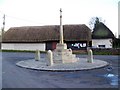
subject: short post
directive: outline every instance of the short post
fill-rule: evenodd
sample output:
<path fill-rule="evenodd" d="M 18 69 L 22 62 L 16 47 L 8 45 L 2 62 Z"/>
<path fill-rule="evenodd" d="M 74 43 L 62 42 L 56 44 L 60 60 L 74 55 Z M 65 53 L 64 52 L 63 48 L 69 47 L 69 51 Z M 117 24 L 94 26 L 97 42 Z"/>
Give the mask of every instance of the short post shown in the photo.
<path fill-rule="evenodd" d="M 89 48 L 87 48 L 88 55 L 87 60 L 88 63 L 93 63 L 93 53 L 91 49 Z"/>
<path fill-rule="evenodd" d="M 53 54 L 51 50 L 48 50 L 47 54 L 48 56 L 48 61 L 47 65 L 50 66 L 54 65 L 53 64 Z"/>
<path fill-rule="evenodd" d="M 35 53 L 35 60 L 38 61 L 40 60 L 40 51 L 37 49 Z"/>
<path fill-rule="evenodd" d="M 72 51 L 71 47 L 70 49 L 69 47 L 69 51 Z"/>

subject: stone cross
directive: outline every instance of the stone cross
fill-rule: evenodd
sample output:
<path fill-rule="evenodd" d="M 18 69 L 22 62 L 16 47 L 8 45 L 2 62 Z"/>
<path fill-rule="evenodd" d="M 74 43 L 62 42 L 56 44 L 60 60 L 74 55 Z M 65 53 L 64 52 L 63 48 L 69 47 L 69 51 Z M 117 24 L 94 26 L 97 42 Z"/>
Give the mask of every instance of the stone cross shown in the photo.
<path fill-rule="evenodd" d="M 64 44 L 63 39 L 63 32 L 62 19 L 62 9 L 60 7 L 60 44 Z"/>

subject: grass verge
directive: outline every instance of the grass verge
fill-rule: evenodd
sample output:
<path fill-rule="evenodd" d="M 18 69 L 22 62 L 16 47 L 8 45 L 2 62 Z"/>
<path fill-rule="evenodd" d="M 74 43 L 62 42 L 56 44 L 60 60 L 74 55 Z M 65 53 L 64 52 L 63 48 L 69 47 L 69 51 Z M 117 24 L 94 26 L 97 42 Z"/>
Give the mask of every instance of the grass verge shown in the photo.
<path fill-rule="evenodd" d="M 0 52 L 24 52 L 35 53 L 35 50 L 31 51 L 32 50 L 0 50 Z M 40 51 L 40 53 L 46 53 L 46 51 Z"/>
<path fill-rule="evenodd" d="M 109 51 L 108 49 L 108 51 L 104 51 L 103 49 L 103 51 L 101 50 L 97 51 L 99 50 L 95 51 L 97 50 L 93 50 L 93 55 L 120 55 L 120 52 Z M 35 49 L 34 51 L 28 50 L 0 50 L 0 52 L 24 52 L 35 53 Z M 77 54 L 86 55 L 88 53 L 85 51 L 74 51 L 73 49 L 73 54 Z M 40 53 L 47 53 L 47 51 L 40 51 Z"/>

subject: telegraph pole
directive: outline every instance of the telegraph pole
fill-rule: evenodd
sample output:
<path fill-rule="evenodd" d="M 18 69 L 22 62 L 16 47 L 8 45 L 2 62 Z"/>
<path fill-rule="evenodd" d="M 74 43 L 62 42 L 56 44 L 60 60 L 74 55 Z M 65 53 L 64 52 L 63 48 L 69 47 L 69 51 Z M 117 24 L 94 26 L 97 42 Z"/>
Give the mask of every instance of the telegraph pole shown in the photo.
<path fill-rule="evenodd" d="M 2 31 L 2 35 L 3 37 L 5 26 L 5 15 L 4 13 L 3 20 L 3 24 Z"/>

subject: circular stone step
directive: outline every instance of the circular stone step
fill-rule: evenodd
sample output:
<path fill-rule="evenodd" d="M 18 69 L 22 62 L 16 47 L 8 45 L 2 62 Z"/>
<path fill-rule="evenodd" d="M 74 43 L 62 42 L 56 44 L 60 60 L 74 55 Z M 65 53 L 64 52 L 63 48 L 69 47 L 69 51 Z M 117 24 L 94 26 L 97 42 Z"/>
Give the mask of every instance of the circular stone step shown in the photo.
<path fill-rule="evenodd" d="M 91 63 L 88 63 L 86 58 L 79 58 L 79 60 L 78 61 L 74 63 L 60 64 L 56 64 L 52 66 L 47 66 L 45 61 L 47 60 L 43 59 L 41 60 L 40 58 L 40 61 L 35 61 L 35 59 L 31 59 L 22 61 L 20 61 L 17 63 L 15 64 L 18 66 L 30 69 L 38 70 L 47 71 L 73 71 L 88 70 L 95 69 L 107 66 L 108 64 L 106 61 L 94 59 L 93 61 L 95 62 Z"/>

